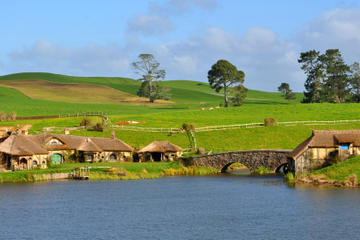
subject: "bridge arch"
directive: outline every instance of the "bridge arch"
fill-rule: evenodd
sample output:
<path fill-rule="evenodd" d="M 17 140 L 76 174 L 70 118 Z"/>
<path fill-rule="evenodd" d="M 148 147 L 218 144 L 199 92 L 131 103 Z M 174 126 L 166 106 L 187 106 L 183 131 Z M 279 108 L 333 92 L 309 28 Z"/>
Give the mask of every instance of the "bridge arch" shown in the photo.
<path fill-rule="evenodd" d="M 226 165 L 221 168 L 220 172 L 224 173 L 227 172 L 228 168 L 235 163 L 239 163 L 237 162 L 229 162 L 231 163 L 227 163 Z M 249 169 L 250 169 L 250 168 L 241 163 L 242 165 Z"/>
<path fill-rule="evenodd" d="M 256 169 L 260 167 L 265 167 L 275 172 L 277 171 L 279 167 L 283 168 L 285 163 L 287 163 L 287 159 L 290 152 L 289 150 L 246 150 L 248 151 L 243 151 L 227 152 L 214 154 L 195 157 L 191 158 L 188 165 L 192 165 L 202 167 L 211 167 L 216 168 L 220 171 L 226 170 L 232 163 L 240 163 L 247 167 L 251 170 Z"/>

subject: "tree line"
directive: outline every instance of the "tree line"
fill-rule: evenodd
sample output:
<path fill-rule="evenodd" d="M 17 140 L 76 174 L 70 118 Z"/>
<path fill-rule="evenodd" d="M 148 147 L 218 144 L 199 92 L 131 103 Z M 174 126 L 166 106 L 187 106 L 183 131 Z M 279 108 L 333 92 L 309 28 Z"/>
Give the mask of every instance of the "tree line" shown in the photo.
<path fill-rule="evenodd" d="M 313 50 L 301 53 L 298 61 L 301 65 L 301 68 L 305 73 L 307 77 L 304 86 L 305 87 L 303 103 L 317 103 L 326 102 L 333 103 L 356 102 L 360 102 L 360 71 L 359 62 L 355 62 L 351 65 L 347 65 L 344 61 L 343 57 L 339 49 L 328 49 L 325 53 L 321 54 L 319 51 Z"/>

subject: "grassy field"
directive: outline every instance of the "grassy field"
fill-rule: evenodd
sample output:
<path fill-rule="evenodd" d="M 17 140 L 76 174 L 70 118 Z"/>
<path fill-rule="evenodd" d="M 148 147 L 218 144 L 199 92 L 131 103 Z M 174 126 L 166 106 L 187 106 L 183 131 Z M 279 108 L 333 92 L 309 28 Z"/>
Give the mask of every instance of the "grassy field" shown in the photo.
<path fill-rule="evenodd" d="M 297 99 L 293 101 L 284 100 L 280 93 L 265 92 L 250 90 L 243 106 L 239 107 L 222 108 L 210 110 L 210 107 L 218 106 L 223 100 L 221 93 L 217 93 L 205 83 L 194 81 L 186 81 L 178 80 L 161 82 L 171 88 L 173 104 L 156 106 L 102 103 L 103 99 L 93 102 L 92 97 L 96 98 L 95 94 L 90 94 L 80 100 L 85 93 L 81 92 L 64 93 L 64 98 L 54 99 L 53 94 L 48 92 L 48 88 L 36 87 L 45 81 L 50 86 L 65 86 L 62 84 L 74 84 L 84 86 L 94 86 L 128 94 L 135 94 L 141 83 L 127 78 L 95 77 L 75 77 L 46 73 L 21 73 L 4 76 L 0 76 L 0 85 L 7 84 L 18 85 L 19 89 L 27 87 L 23 84 L 29 79 L 35 79 L 33 86 L 26 86 L 33 90 L 28 93 L 22 93 L 14 89 L 4 87 L 0 87 L 0 110 L 5 112 L 16 111 L 19 116 L 53 115 L 100 111 L 107 113 L 112 124 L 122 121 L 133 121 L 144 122 L 138 127 L 166 127 L 179 128 L 184 122 L 193 123 L 197 127 L 220 125 L 262 122 L 267 117 L 273 117 L 282 122 L 287 121 L 327 120 L 360 119 L 360 108 L 358 104 L 300 104 L 302 94 L 297 94 Z M 283 126 L 228 130 L 196 133 L 198 145 L 209 151 L 216 152 L 251 149 L 292 149 L 309 136 L 312 129 L 347 129 L 360 128 L 360 123 L 324 125 L 308 126 L 310 125 Z M 149 133 L 115 130 L 117 136 L 134 147 L 140 148 L 155 140 L 168 140 L 185 148 L 189 147 L 185 134 Z M 2 125 L 32 124 L 31 134 L 42 131 L 43 127 L 73 127 L 78 126 L 83 118 L 63 118 L 59 119 L 50 119 L 7 122 L 1 122 Z M 109 137 L 112 129 L 108 129 L 104 132 L 83 131 L 75 131 L 71 134 L 89 136 L 102 136 Z M 30 96 L 36 94 L 46 100 L 40 100 Z M 66 89 L 57 90 L 56 95 L 61 95 Z M 81 103 L 73 103 L 72 101 L 85 101 Z M 62 102 L 52 101 L 61 99 Z M 43 97 L 48 95 L 48 99 Z"/>
<path fill-rule="evenodd" d="M 32 99 L 53 101 L 58 102 L 83 103 L 90 103 L 115 104 L 146 105 L 150 104 L 146 98 L 142 98 L 116 89 L 107 86 L 91 84 L 78 84 L 74 83 L 68 84 L 53 82 L 42 80 L 19 80 L 17 81 L 0 81 L 0 86 L 11 88 L 17 90 Z M 162 100 L 157 100 L 154 105 L 172 104 L 171 102 Z"/>

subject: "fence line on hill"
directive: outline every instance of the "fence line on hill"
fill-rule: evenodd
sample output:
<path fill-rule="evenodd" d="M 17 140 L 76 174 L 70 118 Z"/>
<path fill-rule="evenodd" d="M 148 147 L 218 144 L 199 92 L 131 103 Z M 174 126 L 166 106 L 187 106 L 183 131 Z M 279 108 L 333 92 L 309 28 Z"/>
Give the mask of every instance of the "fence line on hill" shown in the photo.
<path fill-rule="evenodd" d="M 127 131 L 150 132 L 174 133 L 184 132 L 184 130 L 180 128 L 175 128 L 153 127 L 142 127 L 123 125 L 112 125 L 112 127 L 121 130 Z M 241 124 L 221 125 L 213 126 L 199 127 L 195 129 L 195 132 L 204 132 L 213 131 L 226 130 L 246 128 L 264 127 L 264 123 L 244 123 L 246 124 Z M 278 122 L 277 125 L 280 126 L 284 126 L 307 125 L 325 125 L 343 123 L 347 123 L 360 122 L 360 119 L 353 120 L 344 120 L 310 121 L 298 121 Z"/>
<path fill-rule="evenodd" d="M 101 112 L 84 112 L 82 113 L 71 114 L 57 115 L 39 116 L 22 117 L 18 117 L 15 119 L 20 120 L 26 120 L 39 119 L 43 119 L 60 118 L 79 117 L 99 116 L 100 117 L 108 118 L 108 117 L 105 113 Z"/>

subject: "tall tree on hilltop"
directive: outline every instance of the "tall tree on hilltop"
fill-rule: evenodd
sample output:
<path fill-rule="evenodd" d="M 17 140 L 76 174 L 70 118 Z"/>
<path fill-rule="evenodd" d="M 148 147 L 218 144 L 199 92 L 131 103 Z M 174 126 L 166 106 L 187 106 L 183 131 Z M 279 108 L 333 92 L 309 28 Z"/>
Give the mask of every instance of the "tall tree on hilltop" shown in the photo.
<path fill-rule="evenodd" d="M 351 68 L 352 75 L 350 81 L 350 83 L 352 88 L 353 100 L 356 102 L 360 102 L 360 67 L 359 62 L 355 62 L 351 65 L 350 69 Z"/>
<path fill-rule="evenodd" d="M 328 49 L 325 54 L 321 55 L 319 59 L 324 67 L 325 71 L 325 75 L 323 87 L 323 91 L 327 101 L 335 103 L 341 103 L 345 102 L 346 98 L 349 97 L 350 90 L 349 85 L 349 79 L 350 67 L 344 63 L 343 58 L 339 49 Z"/>
<path fill-rule="evenodd" d="M 149 100 L 152 104 L 155 101 L 156 97 L 156 87 L 158 87 L 158 85 L 154 86 L 153 81 L 159 80 L 160 79 L 164 79 L 166 74 L 165 70 L 161 70 L 159 69 L 160 63 L 156 61 L 156 60 L 152 54 L 141 54 L 138 56 L 139 60 L 140 61 L 133 62 L 132 65 L 135 69 L 135 73 L 141 76 L 140 81 L 146 82 L 148 83 L 149 93 Z"/>
<path fill-rule="evenodd" d="M 298 61 L 301 65 L 301 69 L 304 71 L 307 76 L 307 78 L 304 85 L 305 89 L 304 94 L 305 98 L 303 100 L 304 103 L 318 103 L 322 101 L 322 82 L 324 75 L 324 71 L 322 63 L 319 60 L 320 52 L 313 50 L 305 52 L 302 52 Z"/>
<path fill-rule="evenodd" d="M 208 73 L 208 80 L 211 87 L 216 90 L 216 92 L 224 91 L 224 99 L 225 103 L 224 106 L 228 108 L 229 98 L 228 94 L 229 92 L 229 88 L 233 88 L 243 86 L 245 75 L 243 71 L 239 70 L 232 64 L 226 60 L 218 60 L 211 68 Z M 238 97 L 246 98 L 246 94 L 238 94 Z"/>

